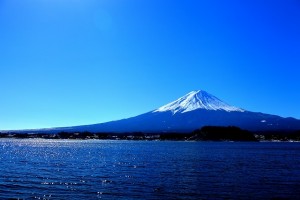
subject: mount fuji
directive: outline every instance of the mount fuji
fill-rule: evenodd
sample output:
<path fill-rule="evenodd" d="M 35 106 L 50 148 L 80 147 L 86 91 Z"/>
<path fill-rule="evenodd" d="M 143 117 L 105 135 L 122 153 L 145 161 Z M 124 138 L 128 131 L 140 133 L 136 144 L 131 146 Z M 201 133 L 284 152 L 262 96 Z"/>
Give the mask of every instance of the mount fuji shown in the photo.
<path fill-rule="evenodd" d="M 204 91 L 198 90 L 197 91 L 193 91 L 180 98 L 177 100 L 159 108 L 152 112 L 165 112 L 170 111 L 174 114 L 179 113 L 184 113 L 192 111 L 199 109 L 206 110 L 212 110 L 214 111 L 221 110 L 229 112 L 233 112 L 234 111 L 239 112 L 243 112 L 245 111 L 241 109 L 227 104 L 216 97 Z"/>
<path fill-rule="evenodd" d="M 98 132 L 122 133 L 129 132 L 147 132 L 151 133 L 160 132 L 191 132 L 204 126 L 235 126 L 252 131 L 287 131 L 300 130 L 300 120 L 293 118 L 284 118 L 279 116 L 249 111 L 227 104 L 218 98 L 202 90 L 198 90 L 191 92 L 172 102 L 152 111 L 133 117 L 125 119 L 103 123 L 88 125 L 57 128 L 30 130 L 30 132 L 52 133 L 64 131 L 67 132 L 83 132 L 81 131 Z"/>

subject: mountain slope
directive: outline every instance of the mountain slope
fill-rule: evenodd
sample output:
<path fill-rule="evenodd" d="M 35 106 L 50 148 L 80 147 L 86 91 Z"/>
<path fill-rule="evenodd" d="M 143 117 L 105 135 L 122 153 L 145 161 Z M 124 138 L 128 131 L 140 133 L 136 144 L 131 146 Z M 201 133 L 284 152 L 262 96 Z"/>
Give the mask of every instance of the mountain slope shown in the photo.
<path fill-rule="evenodd" d="M 34 130 L 30 130 L 30 132 L 59 132 L 63 131 L 70 132 L 84 131 L 97 132 L 113 132 L 117 133 L 128 132 L 190 132 L 204 126 L 237 126 L 243 129 L 254 131 L 283 130 L 287 131 L 292 130 L 300 130 L 300 120 L 292 118 L 283 118 L 279 116 L 247 111 L 243 109 L 232 106 L 226 103 L 214 96 L 202 90 L 196 90 L 198 91 L 193 91 L 178 99 L 172 102 L 150 112 L 126 119 L 97 124 L 80 126 L 58 128 Z"/>

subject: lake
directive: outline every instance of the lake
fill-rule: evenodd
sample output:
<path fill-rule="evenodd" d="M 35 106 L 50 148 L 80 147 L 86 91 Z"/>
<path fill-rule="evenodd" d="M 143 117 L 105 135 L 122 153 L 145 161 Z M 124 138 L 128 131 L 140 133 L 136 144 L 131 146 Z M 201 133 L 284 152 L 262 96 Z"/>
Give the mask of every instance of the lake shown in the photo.
<path fill-rule="evenodd" d="M 298 199 L 300 195 L 300 143 L 286 142 L 196 142 L 160 141 L 122 141 L 100 140 L 62 140 L 28 139 L 0 139 L 0 199 L 114 199 Z"/>

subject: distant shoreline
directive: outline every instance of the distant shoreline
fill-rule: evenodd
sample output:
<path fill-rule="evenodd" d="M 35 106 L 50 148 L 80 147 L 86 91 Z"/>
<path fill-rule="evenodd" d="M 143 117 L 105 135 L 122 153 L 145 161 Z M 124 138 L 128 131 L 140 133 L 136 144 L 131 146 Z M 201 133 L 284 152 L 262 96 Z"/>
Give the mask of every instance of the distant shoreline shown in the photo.
<path fill-rule="evenodd" d="M 226 141 L 230 142 L 235 141 L 270 142 L 296 142 L 300 141 L 300 131 L 284 132 L 280 131 L 266 132 L 252 132 L 235 127 L 231 126 L 227 127 L 207 126 L 202 128 L 194 131 L 190 133 L 151 133 L 139 132 L 117 133 L 104 133 L 80 132 L 70 132 L 48 133 L 0 133 L 0 138 L 5 138 L 28 139 L 34 138 L 49 139 L 59 139 L 82 140 L 94 139 L 105 140 L 130 140 L 163 141 Z"/>
<path fill-rule="evenodd" d="M 49 140 L 54 140 L 61 141 L 65 140 L 72 141 L 114 141 L 137 141 L 135 142 L 142 141 L 147 141 L 152 142 L 150 141 L 156 142 L 154 141 L 165 142 L 172 142 L 170 141 L 177 142 L 229 142 L 227 143 L 234 142 L 260 142 L 265 143 L 263 142 L 280 143 L 300 143 L 300 140 L 267 140 L 247 141 L 240 141 L 220 140 L 174 140 L 170 139 L 166 140 L 154 139 L 153 140 L 149 139 L 101 139 L 89 138 L 85 139 L 77 138 L 69 138 L 65 139 L 57 138 L 53 138 L 33 137 L 24 138 L 16 137 L 0 137 L 0 141 L 2 139 L 6 139 L 25 140 L 29 139 L 36 140 L 34 139 Z"/>
<path fill-rule="evenodd" d="M 25 139 L 50 139 L 61 140 L 65 139 L 72 140 L 117 140 L 140 141 L 196 141 L 203 142 L 207 141 L 230 142 L 300 142 L 300 136 L 299 132 L 287 134 L 279 133 L 262 133 L 260 134 L 247 132 L 242 134 L 234 134 L 228 135 L 228 133 L 223 133 L 221 132 L 216 134 L 214 133 L 200 133 L 196 132 L 190 133 L 130 133 L 91 133 L 87 132 L 69 133 L 63 132 L 55 134 L 35 133 L 0 133 L 0 138 Z"/>

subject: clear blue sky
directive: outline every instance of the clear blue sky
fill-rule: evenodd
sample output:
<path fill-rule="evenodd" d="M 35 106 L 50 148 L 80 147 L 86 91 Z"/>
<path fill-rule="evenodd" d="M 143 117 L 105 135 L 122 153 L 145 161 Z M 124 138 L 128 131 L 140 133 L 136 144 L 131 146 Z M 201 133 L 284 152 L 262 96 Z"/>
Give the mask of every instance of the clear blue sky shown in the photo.
<path fill-rule="evenodd" d="M 149 111 L 174 100 L 192 90 L 202 89 L 233 105 L 252 111 L 259 111 L 267 113 L 300 118 L 300 0 L 242 0 L 238 1 L 190 0 L 59 0 L 0 0 L 0 129 L 39 128 L 97 123 L 129 117 Z"/>

